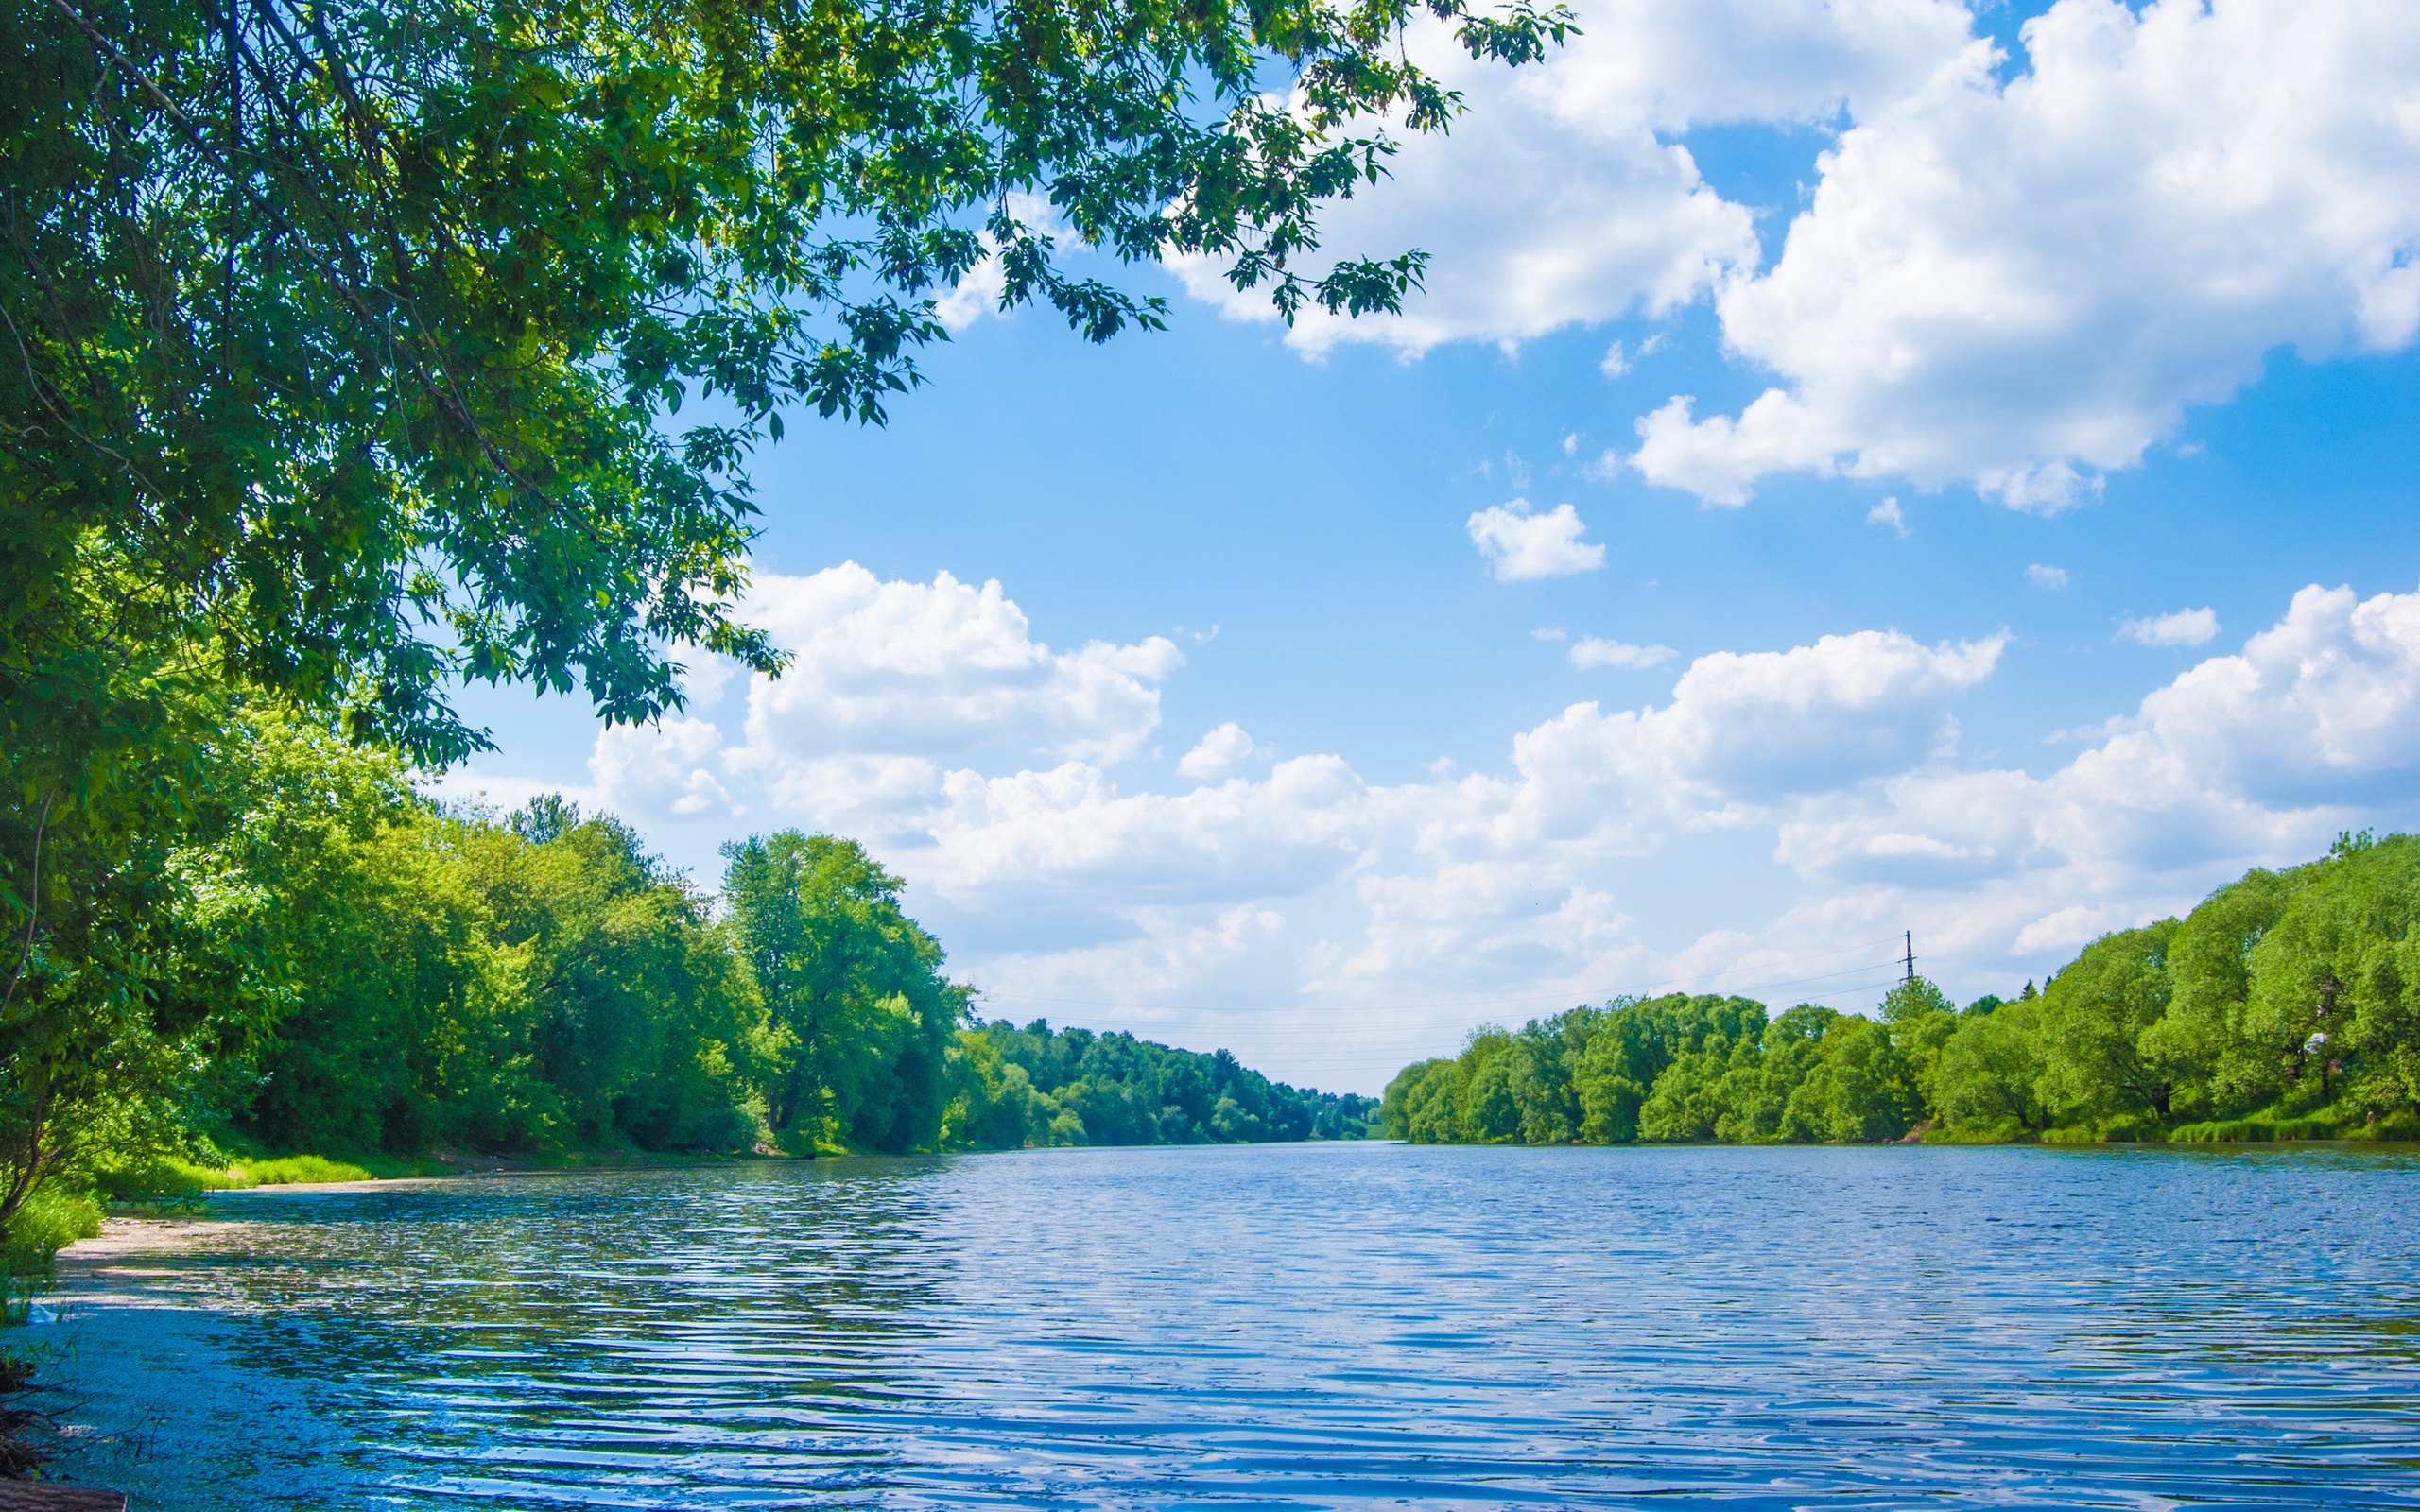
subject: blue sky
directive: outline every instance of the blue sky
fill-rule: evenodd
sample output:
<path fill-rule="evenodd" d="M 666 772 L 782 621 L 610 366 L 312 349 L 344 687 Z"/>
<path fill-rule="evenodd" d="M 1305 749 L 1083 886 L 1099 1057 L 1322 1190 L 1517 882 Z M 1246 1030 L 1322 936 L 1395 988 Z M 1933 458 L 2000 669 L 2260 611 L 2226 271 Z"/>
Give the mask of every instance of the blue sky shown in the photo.
<path fill-rule="evenodd" d="M 1219 293 L 1215 268 L 1141 269 L 1130 282 L 1171 296 L 1174 329 L 1092 348 L 1040 315 L 986 315 L 979 287 L 948 307 L 958 333 L 884 430 L 802 423 L 760 460 L 756 617 L 801 652 L 801 671 L 767 687 L 701 668 L 685 720 L 605 736 L 579 702 L 482 693 L 466 703 L 501 745 L 439 787 L 508 804 L 550 788 L 622 814 L 707 885 L 730 837 L 789 825 L 858 835 L 908 880 L 910 903 L 1000 1014 L 1221 1046 L 1296 1082 L 1373 1091 L 1406 1059 L 1452 1051 L 1471 1026 L 1667 985 L 1870 1008 L 1902 931 L 1955 996 L 2014 990 L 2101 931 L 2161 917 L 2251 867 L 2308 859 L 2340 828 L 2411 828 L 2420 732 L 2420 515 L 2411 508 L 2420 318 L 2420 26 L 2399 8 L 2062 6 L 1974 14 L 1932 0 L 1633 3 L 1580 5 L 1587 40 L 1524 79 L 1451 63 L 1474 108 L 1451 142 L 1408 148 L 1394 181 L 1331 219 L 1338 249 L 1432 251 L 1431 291 L 1398 320 L 1283 329 Z"/>

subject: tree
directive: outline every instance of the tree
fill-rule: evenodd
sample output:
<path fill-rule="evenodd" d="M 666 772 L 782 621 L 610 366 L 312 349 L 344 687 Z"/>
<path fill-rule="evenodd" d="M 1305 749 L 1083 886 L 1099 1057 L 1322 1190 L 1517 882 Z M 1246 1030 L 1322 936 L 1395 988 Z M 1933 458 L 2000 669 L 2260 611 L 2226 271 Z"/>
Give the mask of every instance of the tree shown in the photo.
<path fill-rule="evenodd" d="M 1932 1084 L 1932 1107 L 1937 1115 L 1954 1126 L 1983 1126 L 2013 1122 L 2018 1131 L 2036 1134 L 2048 1125 L 2038 1086 L 2045 1068 L 2035 1022 L 2039 997 L 2000 1005 L 1980 1013 L 1970 1009 L 1940 1050 Z"/>
<path fill-rule="evenodd" d="M 2248 1037 L 2267 1050 L 2291 1099 L 2312 1108 L 2325 1108 L 2342 1098 L 2368 1114 L 2420 1108 L 2420 978 L 2412 974 L 2420 954 L 2412 925 L 2420 921 L 2420 837 L 2391 836 L 2381 842 L 2366 833 L 2341 837 L 2328 859 L 2304 869 L 2307 881 L 2252 951 L 2253 977 L 2242 1018 Z"/>
<path fill-rule="evenodd" d="M 1890 1028 L 1893 1043 L 1909 1067 L 1924 1113 L 1928 1118 L 1933 1106 L 1933 1084 L 1941 1048 L 1957 1027 L 1956 1005 L 1928 979 L 1911 974 L 1891 988 L 1882 1004 L 1882 1021 Z"/>
<path fill-rule="evenodd" d="M 1795 1141 L 1859 1143 L 1899 1138 L 1913 1121 L 1917 1105 L 1908 1068 L 1883 1023 L 1858 1016 L 1842 1016 L 1828 1026 L 1819 1047 L 1821 1057 L 1788 1100 L 1781 1125 L 1782 1137 Z"/>
<path fill-rule="evenodd" d="M 2168 950 L 2180 925 L 2169 919 L 2146 927 L 2101 936 L 2059 972 L 2042 997 L 2035 1020 L 2045 1067 L 2040 1083 L 2043 1101 L 2060 1117 L 2079 1116 L 2094 1122 L 2125 1115 L 2148 1116 L 2168 1124 L 2179 1080 L 2175 1061 L 2161 1053 L 2159 1038 L 2149 1033 L 2166 1014 L 2174 986 L 2168 966 Z"/>
<path fill-rule="evenodd" d="M 883 869 L 854 841 L 790 831 L 727 845 L 724 897 L 776 1040 L 777 1071 L 768 1091 L 773 1131 L 810 1155 L 818 1138 L 843 1135 L 887 1149 L 914 1148 L 936 1141 L 950 1097 L 945 1060 L 967 1009 L 968 990 L 941 977 L 942 948 L 899 909 L 900 879 Z"/>
<path fill-rule="evenodd" d="M 2273 1101 L 2282 1089 L 2282 1056 L 2300 1051 L 2303 1040 L 2280 1047 L 2254 1022 L 2250 1007 L 2257 946 L 2310 880 L 2309 868 L 2278 872 L 2256 868 L 2235 883 L 2216 890 L 2189 914 L 2166 951 L 2171 995 L 2162 1021 L 2146 1030 L 2145 1048 L 2170 1064 L 2189 1068 L 2187 1090 L 2202 1116 L 2228 1116 Z"/>
<path fill-rule="evenodd" d="M 1474 55 L 1525 63 L 1571 30 L 1564 11 L 1476 14 L 1461 0 L 1037 7 L 994 0 L 867 0 L 735 6 L 708 0 L 7 0 L 11 47 L 0 94 L 0 705 L 30 699 L 53 668 L 57 586 L 81 569 L 120 573 L 147 617 L 243 681 L 346 710 L 354 729 L 441 761 L 482 744 L 445 700 L 452 676 L 588 689 L 608 719 L 646 720 L 678 706 L 678 648 L 701 645 L 769 671 L 780 659 L 730 614 L 752 529 L 745 460 L 790 404 L 870 421 L 915 383 L 938 293 L 995 256 L 1005 305 L 1047 302 L 1091 340 L 1165 319 L 1161 303 L 1061 269 L 1063 240 L 1133 263 L 1203 253 L 1293 312 L 1392 310 L 1421 275 L 1420 253 L 1316 264 L 1318 210 L 1383 176 L 1390 115 L 1413 132 L 1443 129 L 1460 103 L 1405 59 L 1397 40 L 1425 10 Z"/>
<path fill-rule="evenodd" d="M 1187 251 L 1219 258 L 1281 309 L 1392 310 L 1422 274 L 1418 252 L 1314 266 L 1320 207 L 1380 178 L 1392 143 L 1369 119 L 1442 130 L 1459 105 L 1394 46 L 1424 8 L 1476 54 L 1524 63 L 1570 30 L 1562 11 L 1474 15 L 1458 0 L 1061 8 L 961 0 L 726 6 L 708 0 L 1 0 L 14 44 L 0 66 L 0 936 L 20 941 L 4 1062 L 0 1143 L 39 1153 L 64 1088 L 122 1079 L 167 997 L 177 851 L 216 844 L 212 720 L 233 696 L 268 696 L 436 765 L 486 745 L 448 701 L 457 679 L 585 690 L 609 721 L 647 721 L 680 707 L 679 659 L 701 648 L 773 673 L 783 659 L 733 613 L 754 525 L 745 465 L 788 407 L 877 422 L 935 339 L 934 296 L 992 256 L 1007 305 L 1047 302 L 1091 340 L 1164 320 L 1161 305 L 1059 266 L 1063 240 L 1132 263 Z M 0 1185 L 0 1221 L 23 1194 Z"/>

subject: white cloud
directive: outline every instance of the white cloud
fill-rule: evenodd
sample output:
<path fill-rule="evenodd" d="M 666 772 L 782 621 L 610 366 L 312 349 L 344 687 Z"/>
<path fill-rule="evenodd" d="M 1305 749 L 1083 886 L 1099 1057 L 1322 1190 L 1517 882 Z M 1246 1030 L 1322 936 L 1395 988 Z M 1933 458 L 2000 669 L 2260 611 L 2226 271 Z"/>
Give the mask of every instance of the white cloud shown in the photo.
<path fill-rule="evenodd" d="M 945 779 L 943 805 L 926 819 L 936 848 L 919 870 L 942 895 L 969 908 L 1059 899 L 1116 906 L 1294 895 L 1335 877 L 1354 863 L 1365 839 L 1364 785 L 1340 758 L 1318 755 L 1281 762 L 1258 783 L 1237 780 L 1179 796 L 1124 794 L 1098 769 L 1078 763 L 993 779 L 963 769 Z"/>
<path fill-rule="evenodd" d="M 1508 506 L 1494 507 L 1470 515 L 1466 528 L 1497 580 L 1517 581 L 1573 575 L 1602 568 L 1606 547 L 1581 541 L 1586 527 L 1570 504 L 1564 504 L 1543 515 L 1532 514 L 1527 500 L 1515 499 Z"/>
<path fill-rule="evenodd" d="M 2025 570 L 2025 577 L 2031 586 L 2048 591 L 2063 590 L 2069 585 L 2070 576 L 2066 570 L 2056 567 L 2038 563 L 2029 565 Z"/>
<path fill-rule="evenodd" d="M 1651 668 L 1669 660 L 1677 654 L 1671 647 L 1658 645 L 1635 645 L 1592 636 L 1583 638 L 1569 648 L 1566 659 L 1575 667 L 1586 668 L 1605 666 L 1638 669 Z"/>
<path fill-rule="evenodd" d="M 1728 275 L 1715 298 L 1728 345 L 1781 380 L 1738 416 L 1695 420 L 1682 399 L 1640 421 L 1639 472 L 1722 505 L 1742 503 L 1761 476 L 1787 471 L 1904 477 L 1927 487 L 1965 480 L 2014 507 L 2050 513 L 2096 495 L 2102 471 L 2136 466 L 2146 447 L 2178 431 L 2187 405 L 2224 400 L 2258 374 L 2266 352 L 2289 344 L 2311 357 L 2408 347 L 2420 324 L 2420 181 L 2410 171 L 2420 130 L 2420 9 L 2391 3 L 2311 7 L 2268 0 L 2217 6 L 2167 0 L 2133 10 L 2114 0 L 2063 0 L 2023 28 L 2031 67 L 2002 87 L 1985 43 L 1944 51 L 1924 86 L 1874 111 L 1851 101 L 1856 123 L 1821 160 L 1821 183 L 1770 273 Z"/>
<path fill-rule="evenodd" d="M 1568 631 L 1556 627 L 1542 627 L 1531 631 L 1533 638 L 1538 640 L 1558 642 L 1568 639 Z"/>
<path fill-rule="evenodd" d="M 1789 964 L 1914 928 L 1922 954 L 1964 994 L 2038 973 L 2096 933 L 2172 912 L 2247 867 L 2308 859 L 2339 829 L 2408 819 L 2420 747 L 2420 593 L 2370 597 L 2311 586 L 2236 655 L 2208 657 L 2087 733 L 2070 760 L 2038 773 L 1962 756 L 1956 713 L 2011 653 L 2006 632 L 1928 645 L 1893 630 L 1861 630 L 1787 648 L 1699 656 L 1658 700 L 1627 707 L 1582 701 L 1512 734 L 1497 762 L 1438 763 L 1397 786 L 1371 782 L 1340 755 L 1307 755 L 1232 777 L 1253 743 L 1233 724 L 1203 738 L 1187 793 L 1124 786 L 1096 759 L 998 772 L 1016 758 L 942 720 L 838 715 L 839 737 L 777 748 L 729 745 L 701 718 L 600 738 L 583 804 L 609 803 L 644 823 L 745 811 L 862 835 L 926 898 L 956 911 L 957 963 L 993 981 L 1115 1002 L 1316 1004 L 1335 1054 L 1413 1055 L 1449 1047 L 1461 1027 L 1669 981 L 1788 1000 L 1816 969 Z M 1132 702 L 1081 696 L 1083 667 L 1036 644 L 996 588 L 859 582 L 845 574 L 810 594 L 796 578 L 776 585 L 811 644 L 847 648 L 883 627 L 901 635 L 902 698 L 927 699 L 924 686 L 983 686 L 1002 666 L 1067 707 L 1126 710 L 1105 724 L 1004 704 L 1004 727 L 1112 747 L 1141 721 Z M 1726 834 L 1721 894 L 1678 939 L 1641 922 L 1700 862 L 1684 849 Z M 1309 1074 L 1292 1040 L 1277 1033 L 1262 1054 L 1280 1073 Z M 1772 866 L 1741 864 L 1769 843 Z"/>
<path fill-rule="evenodd" d="M 1760 257 L 1751 213 L 1707 187 L 1685 143 L 1666 140 L 1694 122 L 1762 120 L 1819 124 L 1846 103 L 1873 109 L 1912 89 L 1968 33 L 1965 11 L 1945 0 L 1602 0 L 1583 7 L 1582 32 L 1539 65 L 1515 71 L 1470 60 L 1434 22 L 1415 26 L 1409 51 L 1471 107 L 1448 134 L 1409 138 L 1390 163 L 1390 181 L 1322 215 L 1323 245 L 1358 255 L 1385 255 L 1416 246 L 1432 254 L 1426 290 L 1408 300 L 1401 317 L 1352 319 L 1306 311 L 1286 339 L 1314 353 L 1341 341 L 1374 342 L 1414 355 L 1447 340 L 1519 343 L 1573 323 L 1600 322 L 1639 309 L 1652 315 L 1701 297 L 1730 270 L 1753 267 Z M 1270 318 L 1264 294 L 1232 290 L 1214 266 L 1198 261 L 1178 265 L 1190 290 L 1238 318 Z"/>
<path fill-rule="evenodd" d="M 2151 646 L 2175 647 L 2195 646 L 2206 644 L 2221 632 L 2220 623 L 2213 609 L 2205 607 L 2148 618 L 2129 618 L 2121 621 L 2118 636 Z"/>
<path fill-rule="evenodd" d="M 751 679 L 746 763 L 774 766 L 838 753 L 945 756 L 997 743 L 1080 760 L 1116 761 L 1139 749 L 1160 722 L 1158 682 L 1184 662 L 1183 655 L 1163 636 L 1126 645 L 1096 641 L 1063 653 L 1032 639 L 1026 616 L 994 580 L 978 589 L 942 572 L 930 584 L 879 580 L 859 565 L 849 563 L 801 578 L 764 575 L 744 603 L 742 616 L 795 656 L 793 665 L 778 679 Z"/>
<path fill-rule="evenodd" d="M 652 726 L 614 725 L 599 731 L 589 764 L 595 792 L 602 804 L 621 812 L 665 816 L 683 820 L 731 816 L 732 799 L 711 769 L 718 765 L 723 742 L 716 725 L 700 719 L 673 717 Z"/>
<path fill-rule="evenodd" d="M 1641 342 L 1634 353 L 1627 352 L 1623 341 L 1616 339 L 1599 364 L 1600 373 L 1608 379 L 1619 378 L 1631 371 L 1635 362 L 1646 358 L 1663 348 L 1667 339 L 1663 333 L 1657 333 Z M 1576 435 L 1567 440 L 1566 451 L 1576 450 L 1577 438 Z"/>
<path fill-rule="evenodd" d="M 1222 778 L 1238 768 L 1257 751 L 1252 737 L 1236 723 L 1230 720 L 1210 731 L 1179 761 L 1177 768 L 1182 776 L 1198 780 Z"/>
<path fill-rule="evenodd" d="M 1979 916 L 2006 904 L 2010 950 L 2052 949 L 2087 906 L 2097 920 L 2145 910 L 2163 877 L 2188 875 L 2195 892 L 2249 866 L 2308 858 L 2350 812 L 2340 805 L 2369 801 L 2420 765 L 2420 594 L 2382 595 L 2359 603 L 2350 590 L 2311 587 L 2297 593 L 2284 620 L 2251 639 L 2239 655 L 2208 659 L 2143 699 L 2138 711 L 2058 771 L 2039 780 L 2020 771 L 1908 771 L 1871 792 L 1828 794 L 1781 826 L 1779 858 L 1814 880 L 1909 882 L 1907 839 L 1922 839 L 1945 859 L 1928 880 L 1964 885 Z"/>
<path fill-rule="evenodd" d="M 1077 765 L 994 780 L 956 773 L 929 850 L 908 868 L 960 906 L 980 911 L 1032 907 L 1036 900 L 1114 910 L 1136 939 L 1079 947 L 1068 961 L 1219 962 L 1217 918 L 1284 898 L 1291 965 L 1254 988 L 1329 1005 L 1397 1061 L 1450 1046 L 1461 1027 L 1674 980 L 1773 997 L 1837 989 L 1789 985 L 1823 968 L 1784 968 L 1912 926 L 1927 961 L 1967 992 L 2006 988 L 2005 973 L 2037 974 L 2096 934 L 2173 911 L 2246 867 L 2306 858 L 2354 819 L 2363 794 L 2402 793 L 2420 760 L 2420 593 L 2357 600 L 2349 591 L 2308 589 L 2239 655 L 2209 659 L 2152 694 L 2065 765 L 2044 776 L 1961 763 L 1950 707 L 1990 677 L 2008 645 L 2005 635 L 1927 647 L 1893 631 L 1862 631 L 1785 650 L 1699 657 L 1662 704 L 1619 711 L 1581 703 L 1514 737 L 1510 770 L 1372 787 L 1335 756 L 1283 764 L 1269 779 L 1171 796 L 1119 792 L 1099 772 Z M 1653 949 L 1632 916 L 1689 836 L 1711 830 L 1772 835 L 1774 859 L 1803 890 L 1776 913 L 1720 919 L 1697 941 Z M 1020 958 L 1020 972 L 1055 970 L 1040 956 Z"/>
<path fill-rule="evenodd" d="M 1867 523 L 1888 525 L 1902 539 L 1908 538 L 1910 531 L 1896 497 L 1887 497 L 1868 510 Z"/>

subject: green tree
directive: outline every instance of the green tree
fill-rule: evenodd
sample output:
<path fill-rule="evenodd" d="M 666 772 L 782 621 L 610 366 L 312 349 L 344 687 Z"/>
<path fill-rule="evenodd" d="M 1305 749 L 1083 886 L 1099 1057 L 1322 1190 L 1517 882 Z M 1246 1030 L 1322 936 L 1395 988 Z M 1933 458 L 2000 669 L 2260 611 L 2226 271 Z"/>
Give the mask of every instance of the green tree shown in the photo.
<path fill-rule="evenodd" d="M 2039 1084 L 2043 1100 L 2062 1121 L 2078 1118 L 2096 1123 L 2118 1117 L 2149 1117 L 2164 1125 L 2170 1121 L 2179 1080 L 2176 1063 L 2161 1052 L 2161 1040 L 2151 1032 L 2166 1013 L 2174 988 L 2168 965 L 2169 948 L 2180 926 L 2172 919 L 2100 937 L 2058 973 L 2043 996 L 2034 1020 L 2045 1068 Z"/>
<path fill-rule="evenodd" d="M 998 256 L 1004 305 L 1046 302 L 1092 340 L 1164 318 L 1161 303 L 1061 269 L 1063 243 L 1134 263 L 1204 253 L 1292 312 L 1392 310 L 1420 275 L 1422 257 L 1318 259 L 1318 210 L 1383 176 L 1389 115 L 1415 132 L 1443 129 L 1459 105 L 1396 45 L 1416 13 L 1433 13 L 1476 55 L 1527 62 L 1570 29 L 1562 13 L 1472 14 L 1459 0 L 1046 8 L 960 0 L 867 0 L 831 5 L 466 0 L 199 8 L 151 0 L 11 0 L 0 132 L 9 161 L 0 288 L 9 360 L 1 364 L 0 668 L 40 676 L 49 591 L 90 552 L 130 576 L 233 674 L 314 703 L 348 696 L 354 725 L 441 759 L 479 744 L 444 700 L 451 675 L 586 686 L 611 719 L 646 719 L 678 705 L 677 648 L 700 644 L 769 669 L 773 652 L 729 616 L 751 528 L 744 462 L 787 404 L 879 421 L 885 400 L 920 381 L 914 352 L 942 335 L 932 300 L 988 254 Z"/>
<path fill-rule="evenodd" d="M 1932 1116 L 1934 1081 L 1942 1047 L 1957 1028 L 1958 1017 L 1953 1002 L 1926 977 L 1912 975 L 1893 986 L 1882 1003 L 1882 1022 L 1889 1027 L 1895 1049 L 1908 1065 L 1919 1099 L 1920 1118 Z"/>
<path fill-rule="evenodd" d="M 2283 1089 L 2282 1055 L 2300 1050 L 2301 1041 L 2279 1047 L 2253 1021 L 2250 1008 L 2256 949 L 2310 879 L 2307 868 L 2281 872 L 2257 869 L 2212 893 L 2187 916 L 2166 950 L 2171 998 L 2160 1022 L 2145 1030 L 2145 1049 L 2183 1073 L 2179 1110 L 2204 1118 L 2232 1116 L 2272 1103 Z"/>
<path fill-rule="evenodd" d="M 2242 1022 L 2253 1041 L 2269 1053 L 2288 1099 L 2307 1108 L 2324 1108 L 2342 1101 L 2348 1112 L 2420 1111 L 2420 978 L 2413 975 L 2420 954 L 2412 925 L 2420 919 L 2420 838 L 2399 835 L 2377 840 L 2366 833 L 2341 837 L 2328 859 L 2304 870 L 2308 880 L 2253 950 L 2253 979 Z"/>
<path fill-rule="evenodd" d="M 2037 1133 L 2049 1125 L 2039 1089 L 2045 1066 L 2036 1020 L 2036 997 L 1978 1012 L 1971 1007 L 1941 1049 L 1932 1084 L 1933 1112 L 1954 1127 L 1971 1128 L 2011 1124 L 2018 1133 Z"/>
<path fill-rule="evenodd" d="M 941 977 L 941 946 L 899 909 L 901 880 L 883 869 L 854 841 L 790 831 L 727 845 L 724 896 L 774 1035 L 769 1109 L 773 1130 L 804 1153 L 811 1153 L 816 1138 L 844 1137 L 891 1150 L 920 1147 L 937 1141 L 950 1098 L 946 1059 L 968 1006 L 966 989 Z"/>
<path fill-rule="evenodd" d="M 1782 1118 L 1781 1136 L 1788 1140 L 1830 1143 L 1869 1143 L 1901 1137 L 1915 1119 L 1917 1105 L 1909 1067 L 1893 1046 L 1888 1027 L 1876 1021 L 1845 1014 L 1828 1026 L 1819 1046 L 1820 1057 L 1789 1097 Z"/>

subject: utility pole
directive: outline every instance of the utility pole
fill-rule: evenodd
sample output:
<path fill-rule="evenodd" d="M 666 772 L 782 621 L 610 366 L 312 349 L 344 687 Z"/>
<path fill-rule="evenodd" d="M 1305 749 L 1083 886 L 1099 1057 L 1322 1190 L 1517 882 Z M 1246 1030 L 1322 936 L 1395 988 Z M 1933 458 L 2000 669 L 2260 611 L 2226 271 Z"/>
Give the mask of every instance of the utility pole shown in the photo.
<path fill-rule="evenodd" d="M 1903 980 L 1905 984 L 1912 985 L 1915 979 L 1915 959 L 1913 955 L 1911 931 L 1902 933 L 1906 943 L 1906 953 L 1904 959 L 1905 974 Z"/>

